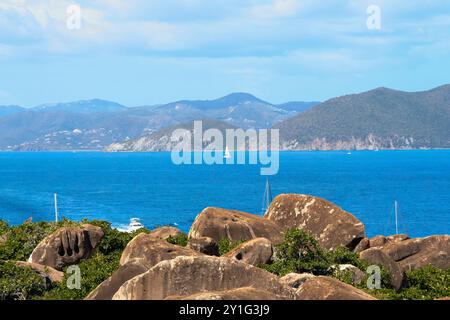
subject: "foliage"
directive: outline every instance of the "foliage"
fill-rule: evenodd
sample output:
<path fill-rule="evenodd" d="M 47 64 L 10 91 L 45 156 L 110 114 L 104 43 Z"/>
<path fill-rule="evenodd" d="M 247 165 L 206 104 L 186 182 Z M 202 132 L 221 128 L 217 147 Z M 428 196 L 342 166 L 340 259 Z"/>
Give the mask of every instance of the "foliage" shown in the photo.
<path fill-rule="evenodd" d="M 320 246 L 315 238 L 304 230 L 296 229 L 292 229 L 287 231 L 283 242 L 276 246 L 274 261 L 273 264 L 261 266 L 265 269 L 280 276 L 293 272 L 298 273 L 306 272 L 318 275 L 325 275 L 329 274 L 330 264 L 326 253 Z"/>
<path fill-rule="evenodd" d="M 40 276 L 28 267 L 20 267 L 10 262 L 0 262 L 0 300 L 16 300 L 27 299 L 35 295 L 41 295 L 46 289 L 46 281 Z"/>
<path fill-rule="evenodd" d="M 9 229 L 7 222 L 6 222 L 2 220 L 0 220 L 0 236 L 6 233 Z"/>
<path fill-rule="evenodd" d="M 359 259 L 357 254 L 344 247 L 339 247 L 328 251 L 321 248 L 317 240 L 305 230 L 296 229 L 286 231 L 284 241 L 275 248 L 275 258 L 273 263 L 268 265 L 262 265 L 261 267 L 271 272 L 281 276 L 291 273 L 311 273 L 315 275 L 324 275 L 334 277 L 348 284 L 352 284 L 353 280 L 353 273 L 349 270 L 337 270 L 336 266 L 342 264 L 350 264 L 358 268 L 363 271 L 367 270 L 368 263 Z M 390 275 L 382 265 L 381 267 L 382 288 L 391 288 L 390 279 Z M 367 275 L 361 282 L 361 287 L 365 285 L 369 275 Z"/>
<path fill-rule="evenodd" d="M 245 240 L 243 240 L 233 241 L 228 238 L 222 238 L 219 242 L 218 244 L 219 248 L 219 255 L 221 256 L 231 251 L 241 244 L 245 242 Z"/>
<path fill-rule="evenodd" d="M 55 229 L 51 224 L 44 222 L 39 222 L 37 223 L 29 223 L 11 227 L 6 233 L 7 239 L 4 243 L 0 244 L 0 260 L 9 260 L 26 261 L 34 249 L 44 237 L 51 233 Z"/>
<path fill-rule="evenodd" d="M 170 236 L 166 241 L 172 244 L 182 246 L 184 247 L 187 246 L 188 242 L 188 235 L 184 233 L 180 233 L 175 236 Z"/>
<path fill-rule="evenodd" d="M 327 256 L 329 261 L 334 264 L 350 264 L 360 269 L 361 270 L 366 270 L 369 264 L 366 262 L 362 260 L 360 260 L 358 254 L 353 252 L 348 249 L 344 247 L 339 247 L 334 249 L 327 252 Z"/>
<path fill-rule="evenodd" d="M 441 270 L 430 265 L 418 269 L 406 272 L 407 283 L 405 288 L 402 288 L 399 292 L 392 289 L 374 290 L 368 292 L 380 299 L 411 300 L 429 300 L 442 298 L 450 296 L 450 269 L 446 270 Z"/>
<path fill-rule="evenodd" d="M 44 299 L 61 300 L 72 300 L 83 299 L 101 283 L 109 277 L 119 267 L 120 253 L 118 250 L 108 255 L 105 255 L 98 251 L 92 258 L 81 261 L 78 265 L 81 273 L 81 285 L 80 289 L 72 289 L 68 288 L 67 283 L 68 279 L 71 275 L 65 271 L 65 275 L 64 280 L 44 295 Z"/>
<path fill-rule="evenodd" d="M 59 223 L 49 222 L 26 223 L 16 226 L 7 227 L 9 226 L 4 222 L 0 223 L 0 233 L 6 235 L 6 241 L 0 244 L 0 260 L 5 260 L 26 261 L 36 246 L 48 235 L 60 228 L 79 225 L 79 223 L 71 221 L 65 218 L 58 222 Z"/>

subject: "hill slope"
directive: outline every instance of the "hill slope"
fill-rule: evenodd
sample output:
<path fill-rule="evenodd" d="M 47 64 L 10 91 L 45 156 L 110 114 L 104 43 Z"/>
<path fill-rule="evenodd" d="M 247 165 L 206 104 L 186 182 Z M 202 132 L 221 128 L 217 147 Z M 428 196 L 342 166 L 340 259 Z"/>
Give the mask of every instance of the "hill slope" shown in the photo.
<path fill-rule="evenodd" d="M 336 149 L 379 149 L 428 148 L 450 148 L 450 84 L 427 91 L 419 92 L 404 92 L 384 88 L 380 88 L 359 94 L 348 95 L 329 100 L 310 109 L 275 126 L 280 129 L 283 149 L 292 149 L 323 150 Z"/>
<path fill-rule="evenodd" d="M 116 152 L 148 152 L 171 151 L 180 142 L 176 141 L 172 141 L 172 134 L 177 129 L 185 129 L 191 131 L 191 148 L 194 144 L 192 139 L 194 130 L 194 120 L 186 123 L 180 124 L 162 129 L 157 131 L 143 136 L 137 139 L 127 141 L 120 143 L 112 143 L 105 151 Z M 220 131 L 225 138 L 226 129 L 234 129 L 237 128 L 225 122 L 208 119 L 198 119 L 202 121 L 202 130 L 205 131 L 212 128 Z M 209 145 L 211 141 L 203 141 L 203 147 L 205 148 Z"/>
<path fill-rule="evenodd" d="M 156 131 L 164 127 L 168 127 L 198 119 L 213 119 L 225 122 L 235 126 L 246 128 L 257 127 L 269 127 L 274 124 L 297 114 L 296 110 L 286 110 L 245 93 L 235 93 L 215 100 L 186 100 L 162 105 L 146 106 L 128 108 L 117 103 L 98 99 L 42 105 L 29 109 L 17 107 L 0 107 L 0 150 L 38 151 L 43 150 L 101 150 L 112 143 L 137 138 L 148 133 Z"/>

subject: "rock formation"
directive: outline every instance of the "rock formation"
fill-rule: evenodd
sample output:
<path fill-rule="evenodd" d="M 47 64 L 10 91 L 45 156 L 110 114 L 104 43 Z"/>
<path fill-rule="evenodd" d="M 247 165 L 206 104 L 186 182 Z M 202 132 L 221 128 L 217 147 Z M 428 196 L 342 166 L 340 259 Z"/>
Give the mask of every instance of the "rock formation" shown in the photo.
<path fill-rule="evenodd" d="M 376 300 L 375 298 L 361 290 L 330 277 L 320 276 L 306 280 L 297 291 L 299 300 Z"/>
<path fill-rule="evenodd" d="M 234 259 L 205 256 L 199 257 L 179 257 L 161 262 L 142 275 L 136 276 L 122 285 L 114 296 L 114 300 L 152 300 L 163 299 L 172 296 L 190 296 L 198 293 L 207 292 L 226 291 L 248 287 L 269 292 L 274 295 L 294 300 L 297 296 L 293 289 L 281 283 L 278 277 L 266 271 Z"/>
<path fill-rule="evenodd" d="M 275 223 L 267 219 L 262 218 L 256 215 L 234 210 L 228 210 L 220 208 L 208 207 L 199 214 L 192 225 L 189 234 L 189 238 L 194 238 L 209 237 L 217 242 L 224 238 L 227 238 L 233 241 L 248 240 L 254 239 L 260 237 L 266 238 L 275 243 L 281 242 L 283 238 L 282 233 L 282 228 Z"/>
<path fill-rule="evenodd" d="M 101 228 L 90 225 L 84 225 L 80 227 L 67 227 L 59 229 L 41 241 L 31 254 L 29 261 L 30 262 L 52 267 L 58 270 L 62 270 L 63 267 L 78 263 L 79 261 L 90 257 L 101 240 L 104 234 Z"/>
<path fill-rule="evenodd" d="M 285 230 L 289 228 L 298 228 L 306 230 L 315 236 L 323 248 L 328 249 L 344 246 L 353 250 L 356 246 L 365 236 L 365 228 L 362 222 L 352 215 L 330 202 L 320 198 L 307 195 L 291 194 L 283 194 L 276 197 L 271 204 L 265 216 L 265 218 L 276 223 Z"/>
<path fill-rule="evenodd" d="M 251 265 L 257 266 L 262 264 L 266 264 L 270 262 L 273 254 L 273 250 L 272 243 L 268 239 L 264 238 L 257 238 L 243 243 L 225 255 L 225 257 L 233 258 L 241 261 Z"/>

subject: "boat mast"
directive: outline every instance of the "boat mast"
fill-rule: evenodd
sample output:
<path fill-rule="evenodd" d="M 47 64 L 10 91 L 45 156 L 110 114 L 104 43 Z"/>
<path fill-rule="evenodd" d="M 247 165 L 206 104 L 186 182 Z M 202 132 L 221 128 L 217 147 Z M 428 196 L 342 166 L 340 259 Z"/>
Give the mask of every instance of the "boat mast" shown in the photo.
<path fill-rule="evenodd" d="M 398 203 L 396 200 L 394 205 L 395 207 L 395 220 L 396 234 L 399 234 L 398 225 Z"/>
<path fill-rule="evenodd" d="M 265 191 L 263 199 L 262 213 L 265 214 L 270 205 L 270 204 L 272 201 L 272 196 L 271 189 L 269 181 L 269 180 L 267 177 Z"/>
<path fill-rule="evenodd" d="M 54 193 L 54 201 L 55 217 L 55 222 L 58 223 L 58 208 L 57 197 L 57 193 Z"/>

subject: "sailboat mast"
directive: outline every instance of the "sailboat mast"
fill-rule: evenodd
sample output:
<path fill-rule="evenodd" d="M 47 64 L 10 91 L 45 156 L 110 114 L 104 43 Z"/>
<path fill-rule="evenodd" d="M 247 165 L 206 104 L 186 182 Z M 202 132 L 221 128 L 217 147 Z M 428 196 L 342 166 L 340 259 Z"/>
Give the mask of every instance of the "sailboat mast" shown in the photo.
<path fill-rule="evenodd" d="M 54 193 L 54 201 L 55 217 L 55 221 L 57 224 L 58 220 L 58 206 L 57 197 L 57 193 Z"/>
<path fill-rule="evenodd" d="M 271 189 L 269 181 L 269 180 L 267 177 L 266 183 L 265 192 L 264 192 L 262 209 L 262 213 L 265 214 L 269 207 L 271 202 L 272 202 L 272 196 Z"/>
<path fill-rule="evenodd" d="M 399 202 L 395 201 L 395 220 L 396 234 L 399 234 L 398 225 L 398 203 Z"/>

